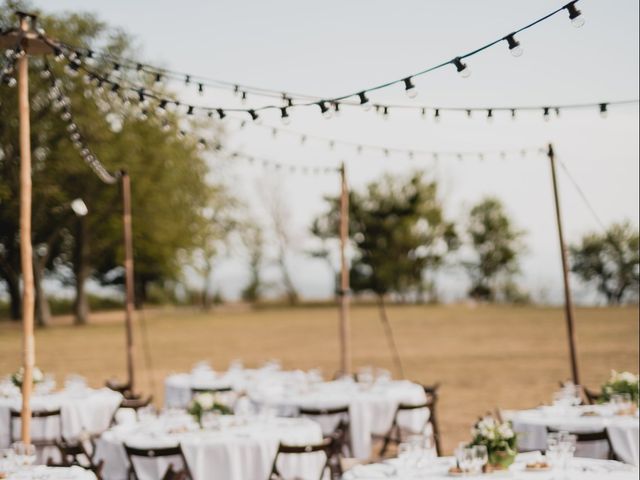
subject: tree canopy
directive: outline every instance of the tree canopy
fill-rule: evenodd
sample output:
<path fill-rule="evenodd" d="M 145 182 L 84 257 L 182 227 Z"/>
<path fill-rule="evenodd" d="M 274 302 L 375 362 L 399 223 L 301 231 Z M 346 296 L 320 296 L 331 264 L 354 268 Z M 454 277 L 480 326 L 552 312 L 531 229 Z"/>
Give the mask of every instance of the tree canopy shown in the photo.
<path fill-rule="evenodd" d="M 638 229 L 628 222 L 612 224 L 604 233 L 589 233 L 584 236 L 579 243 L 570 246 L 571 271 L 587 284 L 594 285 L 599 293 L 603 295 L 608 304 L 619 304 L 632 298 L 637 301 L 640 282 L 640 242 Z"/>
<path fill-rule="evenodd" d="M 468 218 L 466 230 L 473 251 L 474 259 L 464 263 L 471 277 L 472 285 L 469 293 L 472 297 L 484 300 L 494 300 L 498 291 L 502 286 L 502 293 L 510 292 L 513 287 L 510 283 L 510 277 L 519 271 L 518 259 L 524 248 L 521 240 L 524 233 L 515 228 L 501 201 L 494 197 L 487 197 L 471 208 Z M 502 285 L 497 285 L 500 280 L 504 281 Z"/>
<path fill-rule="evenodd" d="M 446 217 L 438 191 L 437 182 L 426 180 L 420 172 L 415 172 L 407 177 L 386 175 L 380 180 L 370 183 L 363 192 L 349 192 L 349 235 L 354 254 L 350 270 L 351 286 L 354 291 L 369 291 L 381 296 L 390 293 L 405 294 L 410 291 L 421 297 L 425 287 L 425 273 L 433 273 L 443 266 L 448 253 L 458 248 L 459 243 L 453 222 Z M 327 202 L 329 206 L 328 212 L 313 223 L 312 232 L 324 242 L 331 238 L 337 238 L 339 219 L 339 198 L 328 197 Z M 317 255 L 329 254 L 324 247 Z"/>
<path fill-rule="evenodd" d="M 110 172 L 127 169 L 132 182 L 132 213 L 137 297 L 143 301 L 148 283 L 179 277 L 181 270 L 177 255 L 179 251 L 190 250 L 200 243 L 200 232 L 208 222 L 203 214 L 220 190 L 206 181 L 208 167 L 195 142 L 178 135 L 179 119 L 169 113 L 165 127 L 152 117 L 146 118 L 140 108 L 116 98 L 82 75 L 73 78 L 63 71 L 64 65 L 53 62 L 49 66 L 59 80 L 59 87 L 69 99 L 74 118 L 87 144 Z M 33 57 L 30 61 L 30 87 L 33 164 L 33 244 L 49 254 L 45 265 L 48 272 L 78 286 L 91 276 L 104 284 L 122 283 L 123 244 L 122 239 L 122 209 L 119 186 L 103 184 L 84 162 L 70 140 L 68 132 L 50 98 L 50 80 L 40 77 L 44 59 Z M 0 124 L 0 275 L 12 298 L 12 316 L 19 319 L 19 309 L 18 178 L 19 166 L 17 92 L 7 86 L 0 88 L 0 110 L 4 120 Z M 71 44 L 108 51 L 132 58 L 136 56 L 134 41 L 123 32 L 110 28 L 91 14 L 39 15 L 38 22 L 50 36 Z M 31 5 L 20 2 L 5 1 L 0 11 L 0 22 L 4 25 L 16 24 L 12 14 L 15 9 L 34 11 Z M 83 198 L 90 213 L 82 219 L 74 218 L 68 207 L 74 198 Z M 104 66 L 98 58 L 94 69 L 99 72 Z"/>

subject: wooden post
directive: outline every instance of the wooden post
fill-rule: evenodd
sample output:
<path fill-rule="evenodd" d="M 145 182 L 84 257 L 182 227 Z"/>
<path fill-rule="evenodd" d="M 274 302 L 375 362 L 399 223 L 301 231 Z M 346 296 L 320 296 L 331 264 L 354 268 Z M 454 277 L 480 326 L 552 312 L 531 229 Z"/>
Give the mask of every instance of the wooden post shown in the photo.
<path fill-rule="evenodd" d="M 33 384 L 33 371 L 35 364 L 34 307 L 33 250 L 31 240 L 31 213 L 32 191 L 31 167 L 30 128 L 29 95 L 28 86 L 28 57 L 26 53 L 18 59 L 18 95 L 19 117 L 20 171 L 20 246 L 21 266 L 23 282 L 23 365 L 21 423 L 21 440 L 29 445 L 31 441 L 30 429 L 31 419 L 31 407 L 30 402 Z M 30 29 L 29 17 L 25 15 L 20 15 L 20 28 L 24 33 Z"/>
<path fill-rule="evenodd" d="M 550 162 L 553 186 L 557 224 L 561 255 L 563 274 L 565 305 L 565 311 L 571 364 L 572 378 L 574 384 L 579 385 L 580 383 L 575 333 L 574 313 L 572 297 L 569 279 L 569 265 L 567 255 L 567 251 L 564 239 L 563 229 L 556 171 L 555 160 L 553 145 L 549 143 L 548 150 L 548 155 Z"/>
<path fill-rule="evenodd" d="M 339 295 L 340 303 L 340 344 L 341 364 L 340 362 L 341 373 L 348 374 L 352 372 L 352 358 L 350 338 L 351 334 L 349 312 L 350 297 L 349 270 L 346 257 L 346 248 L 348 240 L 349 210 L 348 185 L 347 184 L 345 163 L 342 163 L 340 170 L 341 188 L 340 203 L 340 258 L 341 266 Z"/>
<path fill-rule="evenodd" d="M 134 307 L 134 274 L 131 215 L 131 194 L 130 177 L 126 171 L 121 171 L 123 207 L 123 223 L 125 255 L 125 307 L 126 341 L 127 371 L 128 380 L 127 383 L 129 391 L 133 394 L 135 385 L 134 352 L 132 323 Z"/>

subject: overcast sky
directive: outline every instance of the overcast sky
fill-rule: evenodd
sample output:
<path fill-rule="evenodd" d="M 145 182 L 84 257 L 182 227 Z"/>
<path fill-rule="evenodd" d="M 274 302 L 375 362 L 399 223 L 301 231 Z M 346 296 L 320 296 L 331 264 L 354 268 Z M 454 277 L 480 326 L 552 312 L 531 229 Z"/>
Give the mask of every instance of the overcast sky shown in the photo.
<path fill-rule="evenodd" d="M 416 72 L 502 36 L 563 5 L 559 0 L 461 0 L 453 1 L 415 0 L 389 1 L 365 0 L 302 2 L 298 0 L 246 1 L 157 0 L 153 1 L 39 0 L 36 5 L 46 10 L 89 11 L 134 35 L 143 60 L 177 70 L 245 84 L 330 97 L 355 91 Z M 415 80 L 420 93 L 414 101 L 406 98 L 400 86 L 370 95 L 373 101 L 468 107 L 559 104 L 638 99 L 638 2 L 634 0 L 582 0 L 578 4 L 587 22 L 582 29 L 573 28 L 565 12 L 519 35 L 525 55 L 514 59 L 501 44 L 468 60 L 472 76 L 463 80 L 450 67 Z M 561 118 L 544 122 L 539 112 L 521 115 L 516 121 L 500 115 L 491 124 L 479 115 L 470 120 L 459 114 L 444 115 L 440 123 L 422 119 L 414 112 L 400 112 L 385 120 L 355 108 L 344 111 L 340 117 L 325 121 L 315 109 L 292 115 L 291 130 L 368 144 L 428 150 L 490 150 L 555 145 L 558 156 L 584 191 L 604 224 L 629 218 L 638 223 L 638 107 L 611 108 L 607 120 L 601 119 L 596 109 L 562 113 Z M 289 137 L 273 138 L 267 129 L 249 126 L 241 131 L 231 122 L 229 144 L 246 152 L 290 163 L 334 165 L 345 160 L 352 188 L 358 188 L 387 171 L 402 173 L 420 167 L 440 181 L 448 215 L 461 220 L 470 206 L 488 193 L 503 199 L 518 226 L 527 231 L 528 254 L 523 261 L 522 283 L 533 292 L 555 301 L 561 298 L 561 272 L 548 162 L 544 156 L 510 157 L 505 160 L 427 161 L 370 154 L 360 157 L 351 149 L 329 149 L 313 142 L 303 146 Z M 260 196 L 255 191 L 276 189 L 286 200 L 300 251 L 308 244 L 306 231 L 313 216 L 323 210 L 322 195 L 337 193 L 338 179 L 332 176 L 308 176 L 266 173 L 258 166 L 237 165 L 222 172 L 259 216 Z M 600 228 L 564 172 L 560 172 L 562 206 L 569 242 Z M 321 297 L 331 294 L 331 276 L 326 266 L 299 253 L 291 259 L 294 280 L 306 297 Z M 235 296 L 248 277 L 242 261 L 221 262 L 215 281 L 227 296 Z M 460 297 L 466 288 L 462 274 L 453 272 L 443 278 L 439 287 L 445 299 Z M 237 105 L 230 93 L 208 89 L 203 99 L 186 91 L 184 97 L 206 104 Z M 280 126 L 276 113 L 264 116 L 264 124 Z M 265 99 L 250 97 L 248 104 L 260 105 Z"/>

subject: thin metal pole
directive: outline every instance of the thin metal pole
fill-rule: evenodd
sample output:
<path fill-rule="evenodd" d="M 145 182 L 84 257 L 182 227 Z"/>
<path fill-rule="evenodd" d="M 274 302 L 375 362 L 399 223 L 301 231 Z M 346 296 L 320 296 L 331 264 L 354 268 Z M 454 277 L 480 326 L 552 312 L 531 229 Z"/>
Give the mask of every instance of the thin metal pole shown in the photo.
<path fill-rule="evenodd" d="M 574 311 L 569 279 L 569 265 L 567 255 L 567 251 L 564 239 L 563 229 L 556 171 L 555 158 L 553 145 L 549 143 L 548 150 L 548 154 L 551 170 L 558 232 L 561 254 L 564 286 L 565 310 L 571 365 L 572 377 L 574 384 L 579 385 L 580 383 L 575 332 Z"/>
<path fill-rule="evenodd" d="M 21 439 L 27 444 L 31 442 L 30 428 L 31 418 L 31 407 L 30 403 L 33 383 L 33 371 L 35 364 L 34 307 L 34 293 L 33 260 L 31 237 L 31 215 L 32 193 L 29 101 L 28 57 L 26 53 L 18 59 L 18 87 L 19 121 L 20 163 L 20 244 L 21 266 L 23 281 L 23 366 L 21 422 Z M 29 30 L 29 21 L 27 16 L 20 15 L 20 29 L 25 32 Z"/>
<path fill-rule="evenodd" d="M 350 300 L 349 270 L 346 255 L 346 248 L 348 239 L 349 209 L 348 186 L 346 176 L 346 169 L 343 162 L 340 169 L 341 188 L 340 203 L 340 258 L 341 266 L 339 298 L 340 296 L 340 337 L 341 359 L 341 372 L 348 375 L 352 370 L 352 358 L 350 338 L 351 334 L 349 310 Z"/>
<path fill-rule="evenodd" d="M 127 383 L 130 393 L 134 393 L 135 383 L 134 354 L 133 333 L 132 323 L 133 319 L 134 303 L 134 273 L 131 212 L 131 191 L 130 178 L 127 172 L 123 171 L 121 173 L 123 208 L 123 221 L 125 256 L 125 291 L 126 295 L 125 304 L 126 340 L 127 372 L 128 379 Z"/>

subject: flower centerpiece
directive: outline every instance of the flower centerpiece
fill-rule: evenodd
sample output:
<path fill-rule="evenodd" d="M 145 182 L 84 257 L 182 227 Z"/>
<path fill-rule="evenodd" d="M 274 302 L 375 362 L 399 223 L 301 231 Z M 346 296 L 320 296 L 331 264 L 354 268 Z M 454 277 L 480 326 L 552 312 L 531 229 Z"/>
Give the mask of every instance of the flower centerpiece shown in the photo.
<path fill-rule="evenodd" d="M 473 438 L 469 446 L 482 445 L 486 446 L 488 454 L 488 461 L 487 468 L 493 470 L 501 470 L 506 469 L 514 462 L 517 452 L 517 436 L 513 430 L 511 422 L 503 422 L 498 420 L 492 416 L 485 416 L 478 421 L 472 429 Z"/>
<path fill-rule="evenodd" d="M 23 381 L 24 377 L 24 367 L 21 367 L 18 371 L 13 373 L 11 376 L 11 382 L 18 388 L 22 388 Z M 44 376 L 42 371 L 38 368 L 34 367 L 32 371 L 32 381 L 33 385 L 39 384 L 44 381 Z"/>
<path fill-rule="evenodd" d="M 633 403 L 638 404 L 639 398 L 639 376 L 629 372 L 619 372 L 612 370 L 610 378 L 602 387 L 602 392 L 601 401 L 606 402 L 610 401 L 614 395 L 629 395 Z"/>
<path fill-rule="evenodd" d="M 187 410 L 190 415 L 192 415 L 198 424 L 202 426 L 202 416 L 208 412 L 217 412 L 223 415 L 228 415 L 232 414 L 232 410 L 226 405 L 220 402 L 215 394 L 206 392 L 195 395 L 189 405 Z"/>

